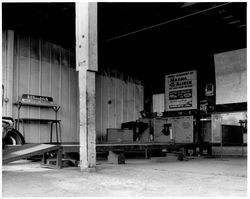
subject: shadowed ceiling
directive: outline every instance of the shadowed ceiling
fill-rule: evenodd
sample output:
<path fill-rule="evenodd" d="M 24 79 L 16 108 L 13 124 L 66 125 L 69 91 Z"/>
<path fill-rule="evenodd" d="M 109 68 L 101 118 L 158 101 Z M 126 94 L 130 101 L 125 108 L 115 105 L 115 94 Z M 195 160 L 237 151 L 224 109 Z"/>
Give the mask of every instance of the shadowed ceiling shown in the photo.
<path fill-rule="evenodd" d="M 121 3 L 109 2 L 107 3 L 98 3 L 98 59 L 100 68 L 111 67 L 115 68 L 142 79 L 151 86 L 156 88 L 163 83 L 165 74 L 193 69 L 197 69 L 204 72 L 204 77 L 209 79 L 208 73 L 213 73 L 213 54 L 215 53 L 237 49 L 246 47 L 246 3 L 223 3 L 219 2 L 197 3 L 166 2 L 156 3 Z M 24 32 L 50 40 L 74 51 L 75 43 L 75 3 L 3 3 L 2 21 L 3 27 Z M 158 92 L 162 91 L 161 87 Z"/>

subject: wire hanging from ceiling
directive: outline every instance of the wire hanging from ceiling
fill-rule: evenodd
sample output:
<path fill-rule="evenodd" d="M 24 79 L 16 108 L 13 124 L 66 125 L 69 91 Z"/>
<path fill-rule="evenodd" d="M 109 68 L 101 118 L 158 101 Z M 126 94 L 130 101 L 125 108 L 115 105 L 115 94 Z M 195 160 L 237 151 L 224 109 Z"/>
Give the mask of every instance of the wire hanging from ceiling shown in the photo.
<path fill-rule="evenodd" d="M 121 35 L 105 40 L 104 43 L 108 42 L 124 37 L 140 32 L 150 29 L 164 25 L 170 23 L 183 19 L 189 17 L 202 13 L 215 9 L 221 7 L 225 6 L 232 3 L 233 2 L 228 2 L 230 3 L 225 3 L 221 5 L 216 6 L 206 9 L 193 13 L 177 18 L 163 22 L 144 28 L 137 30 Z"/>

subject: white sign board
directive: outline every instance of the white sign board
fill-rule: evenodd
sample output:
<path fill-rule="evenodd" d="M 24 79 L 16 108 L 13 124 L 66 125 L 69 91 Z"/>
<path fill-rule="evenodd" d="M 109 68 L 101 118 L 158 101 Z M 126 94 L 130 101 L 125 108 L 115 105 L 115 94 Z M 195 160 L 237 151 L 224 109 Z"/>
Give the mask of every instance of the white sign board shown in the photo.
<path fill-rule="evenodd" d="M 217 54 L 214 55 L 215 66 L 216 82 L 216 104 L 227 104 L 234 103 L 247 102 L 247 54 L 246 49 L 240 49 L 236 50 Z"/>
<path fill-rule="evenodd" d="M 161 94 L 154 94 L 153 97 L 153 112 L 160 113 L 164 112 L 165 108 L 164 107 L 165 105 L 164 100 L 165 94 L 163 93 Z"/>
<path fill-rule="evenodd" d="M 195 70 L 191 71 L 190 71 L 179 73 L 168 75 L 166 75 L 165 80 L 165 107 L 166 111 L 177 111 L 182 110 L 197 109 L 197 73 Z"/>

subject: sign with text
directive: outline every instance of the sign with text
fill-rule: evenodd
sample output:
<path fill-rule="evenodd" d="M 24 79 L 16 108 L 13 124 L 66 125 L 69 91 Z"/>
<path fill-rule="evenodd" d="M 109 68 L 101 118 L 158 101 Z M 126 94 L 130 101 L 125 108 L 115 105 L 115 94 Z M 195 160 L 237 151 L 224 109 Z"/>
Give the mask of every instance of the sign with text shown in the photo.
<path fill-rule="evenodd" d="M 53 104 L 53 99 L 52 97 L 42 96 L 35 95 L 29 94 L 23 94 L 21 100 L 22 102 L 31 103 L 36 103 L 49 104 Z"/>
<path fill-rule="evenodd" d="M 165 110 L 168 111 L 175 111 L 193 109 L 197 109 L 197 72 L 195 71 L 188 71 L 186 72 L 179 73 L 168 75 L 166 75 L 165 80 L 165 99 L 166 97 L 165 104 Z"/>

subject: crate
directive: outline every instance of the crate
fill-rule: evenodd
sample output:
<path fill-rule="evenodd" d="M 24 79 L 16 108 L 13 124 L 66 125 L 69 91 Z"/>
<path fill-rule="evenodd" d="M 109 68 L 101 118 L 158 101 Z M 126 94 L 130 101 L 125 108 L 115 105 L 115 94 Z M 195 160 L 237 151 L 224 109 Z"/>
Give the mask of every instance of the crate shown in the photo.
<path fill-rule="evenodd" d="M 133 130 L 129 129 L 124 129 L 112 128 L 108 128 L 107 131 L 107 141 L 110 142 L 133 142 Z"/>
<path fill-rule="evenodd" d="M 173 141 L 177 143 L 193 143 L 193 116 L 181 116 L 177 117 L 156 118 L 153 119 L 154 139 L 155 142 L 171 142 Z"/>
<path fill-rule="evenodd" d="M 176 143 L 193 143 L 194 140 L 193 135 L 194 130 L 193 127 L 193 116 L 182 116 L 178 117 L 172 118 L 173 122 L 174 139 Z"/>
<path fill-rule="evenodd" d="M 157 142 L 171 142 L 172 140 L 172 124 L 168 122 L 169 121 L 165 118 L 154 118 L 153 121 L 154 138 L 154 141 Z"/>

